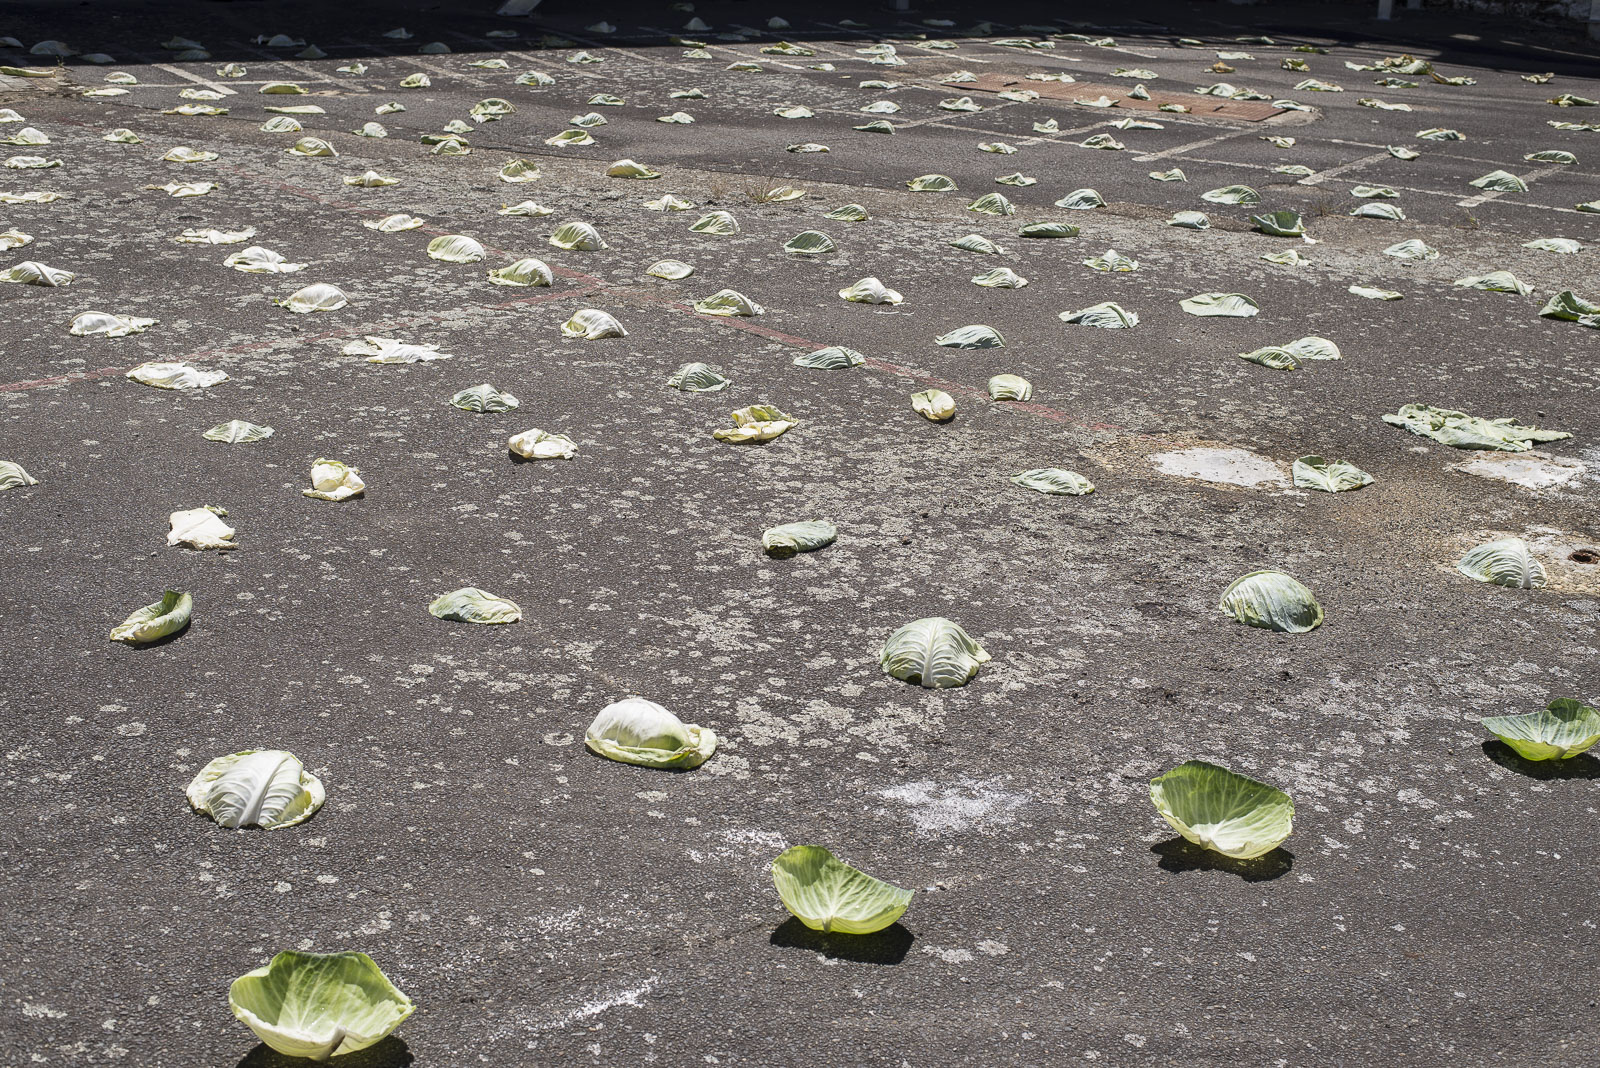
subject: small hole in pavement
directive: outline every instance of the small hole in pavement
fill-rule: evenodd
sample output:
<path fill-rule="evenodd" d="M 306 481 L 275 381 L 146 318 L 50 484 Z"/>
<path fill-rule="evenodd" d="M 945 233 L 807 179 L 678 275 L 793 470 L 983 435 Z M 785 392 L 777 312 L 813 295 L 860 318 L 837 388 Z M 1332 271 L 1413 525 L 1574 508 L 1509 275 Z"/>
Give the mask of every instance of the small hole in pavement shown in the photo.
<path fill-rule="evenodd" d="M 1581 564 L 1593 564 L 1600 563 L 1600 551 L 1592 548 L 1581 548 L 1570 553 L 1568 559 Z"/>

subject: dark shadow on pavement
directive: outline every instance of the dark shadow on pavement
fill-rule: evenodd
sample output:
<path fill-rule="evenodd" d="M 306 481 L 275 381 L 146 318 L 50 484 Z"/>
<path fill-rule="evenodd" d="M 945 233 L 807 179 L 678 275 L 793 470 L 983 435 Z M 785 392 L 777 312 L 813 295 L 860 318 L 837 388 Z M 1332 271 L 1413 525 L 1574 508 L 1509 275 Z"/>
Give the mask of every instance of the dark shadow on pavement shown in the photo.
<path fill-rule="evenodd" d="M 828 934 L 811 929 L 795 918 L 791 918 L 773 931 L 769 941 L 774 946 L 804 949 L 822 954 L 830 959 L 891 966 L 901 964 L 916 937 L 898 922 L 874 934 L 858 935 L 834 933 Z"/>
<path fill-rule="evenodd" d="M 1194 844 L 1181 837 L 1175 837 L 1151 847 L 1151 851 L 1159 858 L 1159 865 L 1163 870 L 1175 873 L 1194 871 L 1220 871 L 1236 875 L 1246 882 L 1260 882 L 1274 880 L 1288 873 L 1292 868 L 1294 855 L 1281 847 L 1250 861 L 1232 858 Z"/>
<path fill-rule="evenodd" d="M 1589 780 L 1600 779 L 1600 762 L 1587 753 L 1563 760 L 1531 761 L 1520 756 L 1509 745 L 1498 739 L 1491 739 L 1482 743 L 1482 748 L 1486 756 L 1498 765 L 1527 777 L 1543 781 L 1566 780 Z"/>
<path fill-rule="evenodd" d="M 338 1056 L 336 1062 L 343 1068 L 406 1068 L 414 1063 L 414 1059 L 404 1040 L 392 1035 L 364 1050 Z M 259 1044 L 237 1063 L 236 1068 L 302 1068 L 311 1062 L 303 1058 L 285 1056 L 264 1044 Z"/>

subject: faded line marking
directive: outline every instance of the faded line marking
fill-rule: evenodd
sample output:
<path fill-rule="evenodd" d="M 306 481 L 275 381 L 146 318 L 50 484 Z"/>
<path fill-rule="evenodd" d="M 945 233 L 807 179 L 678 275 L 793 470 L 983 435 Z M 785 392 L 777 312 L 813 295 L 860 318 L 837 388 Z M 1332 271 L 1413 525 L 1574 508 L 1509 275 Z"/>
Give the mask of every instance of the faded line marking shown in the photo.
<path fill-rule="evenodd" d="M 1299 181 L 1299 185 L 1313 186 L 1355 169 L 1361 168 L 1390 157 L 1386 150 L 1362 157 L 1348 163 L 1333 167 L 1304 178 Z"/>
<path fill-rule="evenodd" d="M 152 65 L 167 72 L 178 76 L 190 82 L 201 84 L 226 96 L 238 95 L 237 91 L 226 85 L 200 77 L 170 64 L 162 63 L 154 63 Z"/>
<path fill-rule="evenodd" d="M 1134 156 L 1134 162 L 1143 162 L 1175 156 L 1182 155 L 1197 149 L 1220 143 L 1250 131 L 1242 130 L 1229 131 L 1209 138 L 1157 152 Z"/>

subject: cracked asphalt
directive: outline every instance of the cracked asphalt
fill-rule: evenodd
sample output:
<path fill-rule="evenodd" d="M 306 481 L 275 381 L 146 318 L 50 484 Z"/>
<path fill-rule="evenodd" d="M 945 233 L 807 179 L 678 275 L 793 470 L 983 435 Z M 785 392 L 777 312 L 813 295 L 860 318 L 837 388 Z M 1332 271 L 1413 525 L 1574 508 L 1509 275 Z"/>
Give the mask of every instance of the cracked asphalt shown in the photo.
<path fill-rule="evenodd" d="M 1476 721 L 1598 693 L 1600 412 L 1595 330 L 1537 315 L 1560 289 L 1600 301 L 1598 152 L 1600 108 L 1551 106 L 1558 93 L 1600 99 L 1595 51 L 1566 27 L 1426 10 L 1380 25 L 1365 4 L 1141 3 L 1126 21 L 1087 27 L 1050 6 L 784 9 L 745 2 L 542 7 L 533 18 L 495 18 L 492 5 L 18 2 L 0 14 L 0 65 L 54 68 L 25 48 L 52 38 L 116 62 L 70 59 L 44 79 L 0 75 L 0 101 L 51 142 L 6 149 L 63 165 L 4 171 L 0 192 L 58 191 L 56 202 L 0 204 L 0 224 L 34 238 L 0 256 L 74 271 L 70 286 L 0 285 L 0 453 L 39 481 L 0 495 L 0 696 L 7 817 L 0 832 L 0 1065 L 287 1066 L 230 1015 L 227 983 L 286 948 L 366 951 L 419 1006 L 400 1030 L 347 1065 L 1582 1065 L 1594 1060 L 1598 760 L 1524 763 Z M 1285 789 L 1297 802 L 1294 836 L 1260 862 L 1236 863 L 1186 846 L 1151 808 L 1147 780 L 1189 758 L 1215 760 Z M 820 936 L 787 916 L 767 872 L 777 852 L 810 841 L 918 894 L 900 923 L 874 937 Z M 213 757 L 247 748 L 288 748 L 326 783 L 327 806 L 304 825 L 228 832 L 188 809 L 183 787 Z M 1258 122 L 999 97 L 948 76 L 1047 73 L 1131 89 L 1116 67 L 1147 70 L 1150 91 L 1183 95 L 1219 80 L 1305 105 Z M 692 773 L 657 772 L 594 758 L 581 735 L 600 707 L 636 693 L 718 732 L 717 755 Z M 937 614 L 958 620 L 994 657 L 965 688 L 925 691 L 882 674 L 876 650 L 904 622 Z M 1509 417 L 1574 434 L 1517 457 L 1452 450 L 1381 421 L 1407 402 Z M 1301 636 L 1248 630 L 1216 610 L 1228 582 L 1263 566 L 1285 569 L 1316 592 L 1328 621 Z M 1474 584 L 1453 567 L 1468 546 L 1524 536 L 1550 573 L 1540 591 Z M 194 594 L 190 628 L 153 648 L 109 643 L 108 630 L 169 587 Z M 226 508 L 240 547 L 221 554 L 166 546 L 167 514 L 207 503 Z M 521 604 L 520 624 L 475 628 L 430 617 L 435 595 L 471 584 Z M 1353 461 L 1376 482 L 1340 495 L 1293 489 L 1288 464 L 1311 453 Z M 814 517 L 839 525 L 835 545 L 785 561 L 760 553 L 765 527 Z M 732 409 L 767 402 L 800 424 L 764 446 L 713 441 Z M 1343 359 L 1277 372 L 1237 355 L 1311 334 L 1335 340 Z M 302 497 L 318 456 L 358 466 L 368 491 L 341 504 Z M 379 366 L 341 349 L 367 334 L 437 345 L 450 359 Z M 156 359 L 228 373 L 206 390 L 152 390 L 124 373 Z M 532 426 L 572 437 L 574 460 L 514 464 L 504 443 Z M 1015 472 L 1053 465 L 1088 475 L 1093 495 L 1049 498 L 1009 483 Z M 1404 53 L 1473 84 L 1376 85 L 1375 60 Z M 85 310 L 158 318 L 148 333 L 113 339 L 66 332 Z M 1243 292 L 1261 305 L 1249 319 L 1191 317 L 1178 301 L 1203 292 Z M 1253 485 L 1168 473 L 1229 450 L 1265 472 Z M 250 243 L 309 265 L 295 274 L 244 274 L 221 262 Z M 340 286 L 345 309 L 297 316 L 272 303 L 313 282 Z M 1057 316 L 1107 300 L 1141 316 L 1132 331 L 1066 325 Z M 496 287 L 485 272 L 530 255 L 552 267 L 550 288 Z M 559 325 L 584 307 L 610 312 L 627 337 L 567 341 Z M 448 397 L 483 381 L 522 398 L 509 413 L 464 413 Z M 729 287 L 766 307 L 749 320 L 696 315 L 692 303 Z M 665 380 L 693 360 L 733 379 L 722 393 L 682 393 Z M 1401 221 L 1350 217 L 1359 185 L 1392 187 Z M 942 349 L 932 338 L 969 323 L 1000 330 L 1003 349 Z M 1299 211 L 1312 242 L 1255 233 L 1250 213 Z M 870 275 L 905 295 L 900 305 L 847 304 L 836 291 Z M 864 366 L 823 372 L 791 363 L 824 344 L 859 349 Z M 485 245 L 482 263 L 432 261 L 428 240 L 454 233 Z M 567 252 L 546 239 L 569 221 L 593 223 L 610 248 Z M 263 442 L 216 444 L 200 434 L 233 418 L 274 427 Z M 927 423 L 908 397 L 934 387 L 956 398 L 954 422 Z M 606 116 L 589 148 L 545 144 L 590 110 Z M 421 138 L 463 119 L 470 155 L 435 156 Z M 1033 382 L 1031 403 L 990 402 L 986 382 L 1004 372 Z M 257 229 L 241 246 L 176 243 L 184 228 Z M 1455 286 L 1489 270 L 1512 270 L 1530 296 Z M 781 250 L 802 230 L 822 229 L 838 247 L 814 258 Z M 283 105 L 316 104 L 297 134 L 259 129 Z M 1215 205 L 1199 194 L 1232 183 L 1259 190 L 1260 206 Z M 1522 176 L 1527 192 L 1498 194 L 1467 183 L 1497 168 Z M 1140 270 L 1106 275 L 1081 264 L 1113 247 Z M 710 210 L 732 212 L 739 234 L 689 231 Z M 968 279 L 1005 265 L 1030 284 L 986 289 Z M 280 32 L 319 46 L 323 59 L 255 42 Z M 1441 253 L 1425 263 L 1382 254 L 1410 237 Z M 626 157 L 663 172 L 647 182 L 604 175 Z M 1067 240 L 1020 237 L 1037 220 L 1080 226 Z M 123 96 L 83 96 L 116 70 L 136 77 Z M 904 182 L 935 171 L 959 191 L 913 194 Z M 476 125 L 467 109 L 492 96 L 516 111 Z M 680 282 L 644 274 L 669 256 L 696 268 Z M 1014 202 L 1010 217 L 966 209 L 988 191 Z M 384 234 L 360 225 L 398 212 L 425 223 Z M 286 154 L 305 135 L 334 145 L 331 159 Z M 181 199 L 149 187 L 197 180 L 219 188 Z M 1095 188 L 1105 207 L 1070 211 L 1053 202 Z M 1523 247 L 1544 236 L 1578 240 L 1574 256 Z M 211 163 L 163 162 L 178 145 L 219 153 Z M 1166 226 L 1178 210 L 1206 211 L 1209 231 Z M 538 164 L 535 182 L 498 180 L 515 158 Z M 973 232 L 1002 246 L 995 256 L 950 247 Z M 401 180 L 386 189 L 344 185 L 369 169 Z M 210 59 L 177 59 L 173 35 L 203 43 Z M 217 116 L 165 114 L 185 102 L 227 108 Z M 1524 159 L 1551 148 L 1575 154 L 1572 166 Z M 861 223 L 824 217 L 846 202 L 867 209 Z M 1397 301 L 1362 299 L 1351 284 L 1400 291 Z M 851 129 L 877 117 L 900 128 L 890 137 Z M 646 210 L 669 191 L 693 210 Z M 499 215 L 530 198 L 551 215 Z M 1295 247 L 1308 265 L 1262 261 Z M 1079 147 L 1104 132 L 1124 150 Z"/>

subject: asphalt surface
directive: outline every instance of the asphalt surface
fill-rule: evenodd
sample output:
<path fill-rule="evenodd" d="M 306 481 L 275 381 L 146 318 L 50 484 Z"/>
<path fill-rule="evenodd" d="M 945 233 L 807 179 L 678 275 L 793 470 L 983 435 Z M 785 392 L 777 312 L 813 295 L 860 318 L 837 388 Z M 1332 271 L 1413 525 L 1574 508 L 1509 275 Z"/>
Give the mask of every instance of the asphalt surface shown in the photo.
<path fill-rule="evenodd" d="M 116 56 L 0 92 L 52 144 L 10 152 L 63 159 L 61 169 L 7 171 L 0 188 L 68 193 L 54 204 L 0 205 L 0 224 L 35 236 L 0 265 L 34 259 L 78 273 L 67 288 L 0 285 L 0 453 L 40 481 L 0 495 L 0 710 L 7 738 L 0 857 L 0 1065 L 281 1066 L 228 1011 L 227 983 L 284 948 L 367 951 L 420 1008 L 359 1065 L 1583 1065 L 1594 1059 L 1598 760 L 1531 766 L 1490 740 L 1476 720 L 1595 693 L 1600 570 L 1568 556 L 1600 541 L 1600 333 L 1535 314 L 1559 288 L 1600 301 L 1596 165 L 1600 133 L 1553 130 L 1546 121 L 1600 121 L 1600 108 L 1552 108 L 1557 92 L 1600 99 L 1595 54 L 1568 29 L 1423 12 L 1380 26 L 1363 5 L 1143 5 L 1113 46 L 996 47 L 1052 13 L 1021 10 L 987 34 L 922 26 L 954 51 L 897 42 L 904 66 L 873 65 L 855 50 L 916 27 L 871 8 L 868 31 L 745 3 L 697 5 L 716 30 L 785 13 L 795 27 L 686 59 L 663 35 L 690 15 L 552 4 L 534 21 L 416 5 L 12 4 L 0 32 Z M 1065 71 L 1097 85 L 1118 65 L 1150 68 L 1168 93 L 1224 80 L 1313 106 L 1260 124 L 1155 116 L 1163 130 L 1115 130 L 1109 111 L 940 86 L 949 71 Z M 1191 757 L 1218 761 L 1284 788 L 1297 801 L 1295 835 L 1253 865 L 1206 856 L 1175 838 L 1150 805 L 1146 780 Z M 812 842 L 919 894 L 901 922 L 878 936 L 822 938 L 787 917 L 766 869 L 786 845 Z M 183 787 L 213 757 L 253 746 L 291 749 L 327 784 L 326 808 L 291 830 L 230 832 L 189 811 Z M 1385 425 L 1380 416 L 1416 401 L 1573 432 L 1543 449 L 1578 475 L 1542 491 L 1458 470 L 1467 455 Z M 720 734 L 717 756 L 690 774 L 657 773 L 592 757 L 581 734 L 601 706 L 638 693 Z M 1377 481 L 1347 495 L 1212 483 L 1163 473 L 1152 456 L 1203 446 L 1350 459 Z M 925 692 L 881 673 L 877 647 L 905 621 L 954 617 L 995 657 L 966 688 Z M 1215 607 L 1229 581 L 1261 566 L 1285 569 L 1316 591 L 1328 622 L 1304 636 L 1237 627 Z M 1543 591 L 1481 586 L 1454 572 L 1461 551 L 1492 535 L 1526 535 L 1551 571 Z M 194 593 L 193 625 L 153 648 L 108 643 L 108 629 L 168 587 Z M 1305 216 L 1314 245 L 1251 232 L 1247 209 L 1202 202 L 1200 192 L 1238 182 Z M 175 244 L 184 227 L 243 228 L 306 271 L 252 276 L 220 265 L 238 247 Z M 517 600 L 526 619 L 497 629 L 436 621 L 427 602 L 465 584 Z M 166 547 L 168 512 L 225 506 L 241 547 L 225 554 Z M 1345 358 L 1300 372 L 1269 371 L 1235 354 L 1313 333 L 1336 340 Z M 1387 88 L 1344 66 L 1404 52 L 1477 84 Z M 759 552 L 764 527 L 818 516 L 839 524 L 835 546 L 782 562 Z M 776 403 L 801 424 L 766 446 L 713 441 L 730 409 Z M 435 157 L 418 140 L 489 96 L 517 111 L 468 135 L 470 156 Z M 230 380 L 192 393 L 149 389 L 122 372 L 156 358 L 227 371 Z M 339 351 L 363 334 L 438 344 L 453 359 L 387 367 Z M 323 106 L 300 121 L 340 156 L 302 160 L 259 124 L 284 103 Z M 366 496 L 334 505 L 301 497 L 319 455 L 360 467 Z M 581 450 L 570 462 L 512 463 L 505 439 L 532 426 L 570 434 Z M 149 333 L 115 340 L 67 335 L 86 309 L 159 318 Z M 1195 319 L 1177 301 L 1208 291 L 1248 293 L 1263 309 L 1252 319 Z M 1043 465 L 1081 470 L 1097 492 L 1046 498 L 1007 479 Z M 316 281 L 344 288 L 349 308 L 298 317 L 271 302 Z M 1141 315 L 1131 332 L 1066 326 L 1056 316 L 1108 299 Z M 484 271 L 528 255 L 556 270 L 550 289 L 490 286 Z M 557 327 L 586 306 L 614 313 L 627 338 L 566 342 Z M 766 306 L 754 320 L 699 317 L 688 304 L 728 286 Z M 485 380 L 523 399 L 514 413 L 471 415 L 445 402 Z M 1392 185 L 1406 222 L 1348 217 L 1357 184 Z M 722 394 L 679 393 L 664 381 L 688 361 L 712 363 L 735 381 Z M 825 343 L 859 348 L 872 362 L 848 371 L 804 370 L 790 360 Z M 429 260 L 429 238 L 468 233 L 491 250 L 479 265 Z M 164 116 L 183 89 L 221 86 L 227 117 Z M 996 327 L 1005 349 L 945 350 L 931 339 L 972 322 Z M 870 275 L 906 295 L 899 307 L 847 304 L 835 291 Z M 592 222 L 611 248 L 569 253 L 545 241 L 557 224 Z M 199 434 L 234 417 L 274 426 L 269 440 L 226 446 Z M 907 397 L 935 385 L 957 398 L 954 423 L 922 421 Z M 1033 404 L 991 404 L 984 384 L 999 371 L 1031 379 Z M 588 149 L 542 143 L 588 110 L 607 116 Z M 1534 286 L 1528 298 L 1451 285 L 1494 268 Z M 1528 193 L 1486 195 L 1467 181 L 1500 167 L 1528 178 Z M 898 102 L 895 136 L 854 133 L 875 99 Z M 814 227 L 839 245 L 822 258 L 785 255 L 782 243 Z M 1111 246 L 1141 261 L 1139 272 L 1106 276 L 1080 264 Z M 213 60 L 177 63 L 159 45 L 174 33 L 204 42 Z M 249 43 L 280 31 L 318 43 L 326 60 Z M 380 235 L 359 224 L 398 211 L 425 218 L 424 229 Z M 82 98 L 111 69 L 139 78 L 125 97 Z M 1413 236 L 1443 253 L 1416 265 L 1380 253 Z M 1032 284 L 990 291 L 967 279 L 1003 264 Z M 1018 238 L 1037 219 L 1081 225 L 1073 240 Z M 711 209 L 733 212 L 739 235 L 688 232 Z M 604 177 L 624 157 L 664 171 L 655 182 Z M 177 200 L 147 185 L 215 180 L 211 195 Z M 964 209 L 990 190 L 1016 202 L 1009 219 Z M 904 181 L 937 170 L 961 191 L 911 194 Z M 1068 212 L 1052 202 L 1087 185 L 1109 206 Z M 697 267 L 680 283 L 643 274 L 666 256 Z M 515 157 L 540 164 L 535 183 L 495 179 Z M 212 163 L 161 162 L 179 144 L 221 153 Z M 969 232 L 1002 244 L 998 257 L 948 247 Z M 341 184 L 370 168 L 403 180 L 383 190 Z M 1163 225 L 1184 208 L 1208 212 L 1206 233 Z M 1578 256 L 1522 248 L 1558 235 L 1586 245 Z M 556 209 L 545 219 L 497 215 L 525 198 Z M 669 191 L 697 205 L 676 214 L 641 207 Z M 1523 161 L 1551 147 L 1576 153 L 1575 167 Z M 1296 269 L 1258 259 L 1293 246 L 1312 262 Z M 779 38 L 804 43 L 815 57 L 760 54 Z M 1351 283 L 1402 291 L 1391 303 L 1348 294 Z M 849 201 L 872 215 L 858 224 L 822 218 Z M 780 183 L 807 190 L 797 202 L 757 202 Z M 1344 86 L 1342 94 L 1294 91 L 1308 75 Z M 971 115 L 936 107 L 960 94 L 986 105 Z M 1409 114 L 1358 106 L 1364 95 L 1412 105 Z M 808 104 L 815 119 L 776 119 L 778 104 Z M 1460 130 L 1458 143 L 1415 139 L 1434 125 Z M 529 68 L 557 79 L 545 89 L 512 83 Z M 134 128 L 142 145 L 101 141 L 111 127 Z M 1218 49 L 1254 55 L 1212 75 Z M 280 79 L 313 95 L 257 96 Z M 1126 151 L 1077 147 L 1105 131 Z M 351 135 L 376 117 L 388 139 Z"/>

